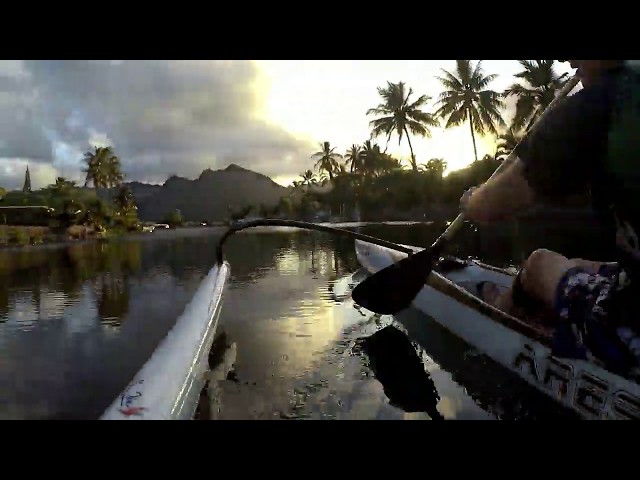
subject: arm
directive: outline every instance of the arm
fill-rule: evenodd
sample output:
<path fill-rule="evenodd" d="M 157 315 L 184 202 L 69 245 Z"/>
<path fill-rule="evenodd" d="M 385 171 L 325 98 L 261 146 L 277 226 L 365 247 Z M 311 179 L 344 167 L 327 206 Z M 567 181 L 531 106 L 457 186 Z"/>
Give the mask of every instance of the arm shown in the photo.
<path fill-rule="evenodd" d="M 600 85 L 583 90 L 565 100 L 552 109 L 515 149 L 513 154 L 516 158 L 504 171 L 494 176 L 473 192 L 466 205 L 465 211 L 470 220 L 481 223 L 486 223 L 508 218 L 541 199 L 554 201 L 585 190 L 591 181 L 594 165 L 605 158 L 609 111 L 609 91 Z"/>
<path fill-rule="evenodd" d="M 473 193 L 469 199 L 465 209 L 465 214 L 469 220 L 477 223 L 484 224 L 508 218 L 512 215 L 533 204 L 535 200 L 535 194 L 524 176 L 524 166 L 521 159 L 517 158 L 503 172 L 491 178 L 476 190 Z"/>

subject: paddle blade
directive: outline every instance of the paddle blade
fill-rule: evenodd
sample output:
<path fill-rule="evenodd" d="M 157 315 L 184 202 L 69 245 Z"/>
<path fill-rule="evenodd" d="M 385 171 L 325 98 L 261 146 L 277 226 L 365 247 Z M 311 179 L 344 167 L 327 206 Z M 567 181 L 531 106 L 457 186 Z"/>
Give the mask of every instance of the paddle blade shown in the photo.
<path fill-rule="evenodd" d="M 367 278 L 355 287 L 351 296 L 355 303 L 373 312 L 381 314 L 395 314 L 409 307 L 416 296 L 424 286 L 425 282 L 433 267 L 434 255 L 433 250 L 423 250 L 381 270 Z"/>

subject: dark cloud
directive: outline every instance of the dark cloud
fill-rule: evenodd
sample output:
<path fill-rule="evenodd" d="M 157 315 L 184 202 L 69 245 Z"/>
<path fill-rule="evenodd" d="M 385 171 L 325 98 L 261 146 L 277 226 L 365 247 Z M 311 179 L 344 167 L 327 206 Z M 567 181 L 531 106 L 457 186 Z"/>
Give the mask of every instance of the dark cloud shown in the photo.
<path fill-rule="evenodd" d="M 205 168 L 223 168 L 231 161 L 271 176 L 297 173 L 296 160 L 302 160 L 314 146 L 258 119 L 256 115 L 263 107 L 256 85 L 261 76 L 253 62 L 217 61 L 25 61 L 18 65 L 0 65 L 0 164 L 10 158 L 52 164 L 54 171 L 68 173 L 75 162 L 79 176 L 81 154 L 100 138 L 112 146 L 120 157 L 128 179 L 159 182 L 174 174 L 194 178 Z M 14 188 L 11 178 L 0 176 L 0 183 Z"/>
<path fill-rule="evenodd" d="M 0 158 L 28 158 L 38 162 L 49 162 L 52 158 L 51 144 L 45 133 L 40 118 L 36 92 L 31 89 L 26 79 L 21 76 L 13 75 L 3 75 L 0 71 Z"/>

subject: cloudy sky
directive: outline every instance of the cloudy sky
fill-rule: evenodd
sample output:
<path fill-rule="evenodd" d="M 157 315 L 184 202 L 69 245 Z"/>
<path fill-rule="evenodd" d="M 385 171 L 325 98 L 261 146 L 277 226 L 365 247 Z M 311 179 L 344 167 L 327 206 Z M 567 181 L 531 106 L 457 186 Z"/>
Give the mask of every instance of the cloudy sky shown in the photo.
<path fill-rule="evenodd" d="M 280 183 L 287 184 L 306 169 L 314 167 L 310 156 L 317 151 L 319 142 L 329 141 L 341 154 L 354 143 L 361 143 L 369 138 L 367 109 L 376 106 L 380 101 L 376 88 L 390 82 L 403 81 L 414 90 L 413 99 L 425 93 L 434 99 L 428 108 L 432 109 L 441 88 L 435 76 L 455 67 L 455 60 L 420 61 L 107 61 L 0 61 L 0 186 L 9 189 L 22 187 L 25 168 L 29 165 L 33 188 L 39 188 L 53 182 L 58 175 L 82 182 L 82 153 L 95 146 L 111 145 L 121 160 L 127 179 L 161 184 L 172 173 L 194 179 L 206 168 L 219 169 L 233 163 L 267 174 Z M 474 159 L 469 129 L 466 125 L 450 131 L 435 129 L 431 138 L 412 139 L 419 164 L 435 157 L 445 158 L 451 169 L 460 168 Z M 513 74 L 521 69 L 515 60 L 487 60 L 482 62 L 485 72 L 499 75 L 491 86 L 501 91 L 514 81 Z M 408 146 L 391 139 L 388 151 L 408 159 Z M 479 140 L 479 155 L 495 152 L 493 138 Z M 558 72 L 571 71 L 567 64 L 558 64 Z"/>

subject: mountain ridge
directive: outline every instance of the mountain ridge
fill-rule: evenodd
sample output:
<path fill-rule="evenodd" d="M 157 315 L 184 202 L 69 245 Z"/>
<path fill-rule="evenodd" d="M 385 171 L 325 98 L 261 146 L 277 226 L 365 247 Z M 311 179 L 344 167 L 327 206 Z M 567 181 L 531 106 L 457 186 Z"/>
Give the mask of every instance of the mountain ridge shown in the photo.
<path fill-rule="evenodd" d="M 271 208 L 276 206 L 282 197 L 288 194 L 288 188 L 278 184 L 268 176 L 232 163 L 222 169 L 206 168 L 193 180 L 173 174 L 162 184 L 149 184 L 138 181 L 122 183 L 130 189 L 138 207 L 138 217 L 144 221 L 163 221 L 172 210 L 179 209 L 185 221 L 206 221 L 210 222 L 227 220 L 232 212 L 251 206 L 264 205 Z"/>

